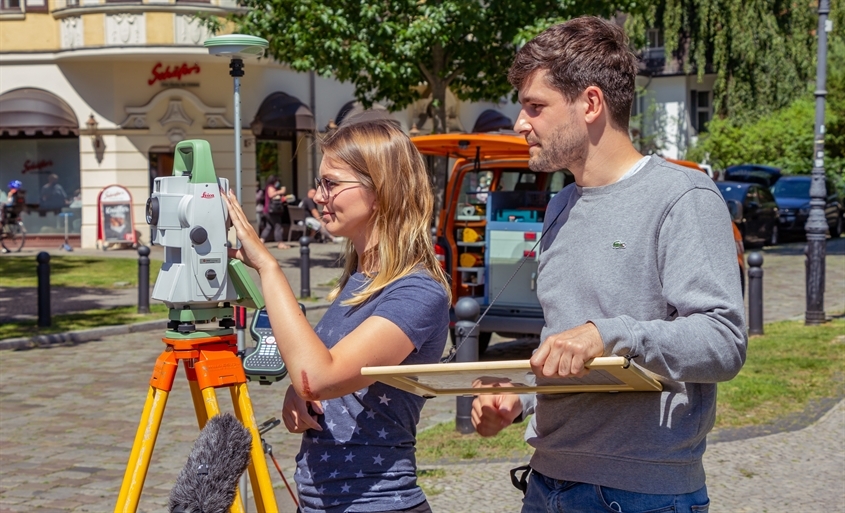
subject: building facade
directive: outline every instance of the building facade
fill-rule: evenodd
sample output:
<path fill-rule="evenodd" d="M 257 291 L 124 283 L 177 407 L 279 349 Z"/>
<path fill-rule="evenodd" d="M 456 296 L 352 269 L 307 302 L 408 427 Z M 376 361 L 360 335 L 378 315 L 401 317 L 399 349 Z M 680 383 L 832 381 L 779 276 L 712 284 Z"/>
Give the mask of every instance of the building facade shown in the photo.
<path fill-rule="evenodd" d="M 246 62 L 240 89 L 242 136 L 236 148 L 234 128 L 233 81 L 229 74 L 229 59 L 209 55 L 202 42 L 211 35 L 199 24 L 196 14 L 223 16 L 237 10 L 234 0 L 184 2 L 180 0 L 0 0 L 0 189 L 13 179 L 22 180 L 31 209 L 23 215 L 28 237 L 48 241 L 63 238 L 66 224 L 72 244 L 96 248 L 102 238 L 100 194 L 110 185 L 121 185 L 130 193 L 132 225 L 140 242 L 149 243 L 149 232 L 144 221 L 144 209 L 154 177 L 172 173 L 173 147 L 182 140 L 198 138 L 210 141 L 217 174 L 235 184 L 235 151 L 242 151 L 242 201 L 247 212 L 254 212 L 255 192 L 261 178 L 274 173 L 296 198 L 304 197 L 318 171 L 320 157 L 312 134 L 357 110 L 351 85 L 294 71 L 268 58 Z M 658 152 L 676 158 L 690 142 L 691 124 L 688 105 L 692 85 L 689 76 L 643 76 L 644 96 L 657 105 L 669 122 L 642 121 L 643 133 L 657 129 Z M 450 131 L 491 130 L 511 125 L 520 107 L 511 103 L 463 103 L 450 96 L 447 100 Z M 416 127 L 428 101 L 422 100 L 401 111 L 389 114 L 408 132 L 430 130 L 429 123 Z M 654 110 L 642 100 L 641 111 Z"/>

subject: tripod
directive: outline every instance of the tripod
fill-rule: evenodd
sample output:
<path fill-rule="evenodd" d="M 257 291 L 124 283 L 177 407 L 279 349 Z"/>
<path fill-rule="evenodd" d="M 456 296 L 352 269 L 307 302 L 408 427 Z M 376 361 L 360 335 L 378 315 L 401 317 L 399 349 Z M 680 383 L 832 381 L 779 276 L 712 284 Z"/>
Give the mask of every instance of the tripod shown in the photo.
<path fill-rule="evenodd" d="M 246 383 L 247 381 L 237 349 L 237 335 L 229 328 L 205 332 L 187 332 L 180 327 L 180 331 L 168 331 L 162 340 L 167 346 L 157 359 L 150 382 L 150 386 L 131 452 L 115 509 L 115 513 L 124 513 L 136 511 L 167 401 L 180 360 L 185 368 L 199 428 L 203 428 L 209 419 L 220 412 L 215 389 L 223 387 L 229 388 L 233 403 L 235 415 L 252 434 L 252 443 L 248 471 L 258 513 L 277 513 L 278 511 L 259 432 L 254 419 L 254 415 Z M 231 509 L 231 513 L 244 513 L 240 491 L 236 491 L 235 499 Z"/>

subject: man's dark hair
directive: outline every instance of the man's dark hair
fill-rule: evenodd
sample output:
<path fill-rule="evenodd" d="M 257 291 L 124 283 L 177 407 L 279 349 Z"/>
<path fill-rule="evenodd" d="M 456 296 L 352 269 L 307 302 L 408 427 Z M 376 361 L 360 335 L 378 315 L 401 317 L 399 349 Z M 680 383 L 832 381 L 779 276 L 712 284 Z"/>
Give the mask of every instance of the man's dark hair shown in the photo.
<path fill-rule="evenodd" d="M 628 38 L 619 26 L 596 17 L 585 16 L 573 19 L 549 28 L 530 41 L 518 51 L 509 72 L 508 79 L 518 91 L 535 71 L 547 70 L 549 85 L 558 90 L 569 102 L 574 101 L 588 86 L 596 86 L 602 90 L 609 111 L 611 123 L 620 129 L 628 130 L 631 107 L 635 93 L 635 80 L 638 70 L 637 59 L 628 47 Z"/>

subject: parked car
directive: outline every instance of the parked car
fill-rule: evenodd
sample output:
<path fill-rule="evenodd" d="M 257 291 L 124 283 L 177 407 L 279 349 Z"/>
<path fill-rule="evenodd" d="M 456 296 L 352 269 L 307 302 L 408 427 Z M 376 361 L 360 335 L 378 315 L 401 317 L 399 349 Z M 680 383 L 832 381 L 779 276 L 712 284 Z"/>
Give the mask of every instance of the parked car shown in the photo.
<path fill-rule="evenodd" d="M 731 181 L 752 183 L 756 183 L 764 186 L 768 188 L 772 187 L 779 179 L 782 175 L 781 169 L 776 167 L 758 164 L 742 164 L 730 166 L 725 169 L 724 178 L 725 181 Z"/>
<path fill-rule="evenodd" d="M 778 206 L 772 194 L 767 187 L 756 183 L 748 183 L 728 181 L 715 182 L 726 202 L 736 202 L 739 211 L 731 212 L 743 237 L 745 247 L 761 247 L 765 245 L 774 245 L 778 243 L 779 235 L 779 229 Z"/>
<path fill-rule="evenodd" d="M 781 177 L 773 187 L 772 192 L 779 208 L 780 229 L 783 235 L 798 236 L 805 237 L 805 227 L 810 209 L 810 189 L 812 177 L 808 175 L 790 175 Z M 843 213 L 845 209 L 835 186 L 830 179 L 825 179 L 826 193 L 827 194 L 824 209 L 825 216 L 831 237 L 837 238 L 843 233 Z"/>

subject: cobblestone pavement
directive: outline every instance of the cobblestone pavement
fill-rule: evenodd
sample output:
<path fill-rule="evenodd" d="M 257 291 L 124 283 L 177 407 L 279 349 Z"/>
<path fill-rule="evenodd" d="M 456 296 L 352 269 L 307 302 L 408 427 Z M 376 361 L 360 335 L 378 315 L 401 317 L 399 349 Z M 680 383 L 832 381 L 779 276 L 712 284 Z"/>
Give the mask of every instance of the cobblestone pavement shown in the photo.
<path fill-rule="evenodd" d="M 78 345 L 0 352 L 0 512 L 105 512 L 113 509 L 143 405 L 154 361 L 162 349 L 159 332 L 148 332 L 109 337 Z M 761 436 L 756 432 L 711 444 L 705 456 L 713 512 L 765 512 L 845 511 L 845 403 L 814 405 L 790 431 Z M 428 476 L 424 480 L 434 512 L 508 512 L 520 509 L 521 493 L 511 486 L 508 471 L 523 461 L 421 466 Z M 164 512 L 171 485 L 184 464 L 197 431 L 189 390 L 180 370 L 170 396 L 138 512 Z M 800 317 L 804 311 L 802 247 L 800 243 L 764 250 L 765 321 Z M 828 243 L 826 309 L 828 315 L 845 311 L 845 240 Z M 257 421 L 279 415 L 286 380 L 270 386 L 249 387 Z M 291 483 L 291 463 L 300 439 L 279 427 L 264 435 Z M 340 271 L 327 263 L 335 261 L 339 246 L 314 249 L 312 258 L 323 263 L 312 269 L 311 284 L 328 284 Z M 486 358 L 527 358 L 536 341 L 494 339 Z M 422 413 L 421 430 L 454 417 L 454 398 L 440 398 L 428 401 Z M 293 504 L 271 462 L 271 474 L 281 511 L 294 511 Z M 23 309 L 21 300 L 0 290 L 4 312 Z M 299 261 L 296 248 L 277 253 L 290 267 Z M 295 291 L 299 286 L 298 269 L 285 270 Z M 320 307 L 310 309 L 309 321 L 317 322 Z M 221 408 L 230 409 L 228 397 L 220 394 Z M 96 253 L 112 256 L 119 252 Z"/>

